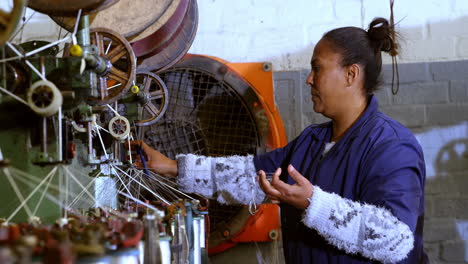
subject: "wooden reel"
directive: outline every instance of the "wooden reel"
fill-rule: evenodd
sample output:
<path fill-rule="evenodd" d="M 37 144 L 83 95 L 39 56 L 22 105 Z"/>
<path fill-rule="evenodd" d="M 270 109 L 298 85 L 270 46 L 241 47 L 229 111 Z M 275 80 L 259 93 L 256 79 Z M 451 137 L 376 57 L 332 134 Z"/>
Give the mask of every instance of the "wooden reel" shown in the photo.
<path fill-rule="evenodd" d="M 26 0 L 13 0 L 13 5 L 11 11 L 5 11 L 0 8 L 0 46 L 4 45 L 9 39 L 13 33 L 21 18 L 23 13 L 24 8 L 26 4 Z"/>
<path fill-rule="evenodd" d="M 81 0 L 77 1 L 63 0 L 29 0 L 28 7 L 45 14 L 57 16 L 76 16 L 79 10 L 82 9 L 82 14 L 86 14 L 96 12 L 112 6 L 120 0 Z"/>

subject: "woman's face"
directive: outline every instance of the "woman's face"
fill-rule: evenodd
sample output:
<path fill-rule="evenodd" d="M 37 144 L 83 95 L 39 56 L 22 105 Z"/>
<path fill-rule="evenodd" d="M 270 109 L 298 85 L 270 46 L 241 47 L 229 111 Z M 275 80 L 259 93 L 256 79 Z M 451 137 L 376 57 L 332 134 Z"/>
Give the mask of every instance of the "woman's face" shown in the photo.
<path fill-rule="evenodd" d="M 346 90 L 347 83 L 345 67 L 341 67 L 341 55 L 335 52 L 331 47 L 331 42 L 326 39 L 321 39 L 316 46 L 311 61 L 311 71 L 307 78 L 306 82 L 311 88 L 311 92 L 314 111 L 330 118 L 333 118 L 340 110 L 347 95 Z"/>

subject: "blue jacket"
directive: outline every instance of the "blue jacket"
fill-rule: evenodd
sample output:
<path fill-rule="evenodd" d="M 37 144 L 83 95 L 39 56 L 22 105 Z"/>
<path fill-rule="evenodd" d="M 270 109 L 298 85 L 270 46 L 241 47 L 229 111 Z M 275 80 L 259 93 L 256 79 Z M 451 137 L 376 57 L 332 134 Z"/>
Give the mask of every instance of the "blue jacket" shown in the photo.
<path fill-rule="evenodd" d="M 385 207 L 393 213 L 396 217 L 409 226 L 414 235 L 415 245 L 408 258 L 399 263 L 424 263 L 426 258 L 423 248 L 425 164 L 421 147 L 409 129 L 379 111 L 377 99 L 372 96 L 364 113 L 350 129 L 343 138 L 339 140 L 322 159 L 324 144 L 330 142 L 332 131 L 332 122 L 309 126 L 294 140 L 285 147 L 254 157 L 255 169 L 273 173 L 280 166 L 284 172 L 280 179 L 292 185 L 294 181 L 287 173 L 287 167 L 290 163 L 305 177 L 325 191 L 334 193 L 354 201 Z M 286 263 L 372 263 L 372 261 L 361 256 L 349 255 L 326 242 L 316 231 L 305 226 L 301 221 L 304 210 L 297 209 L 287 204 L 280 204 L 284 251 Z"/>

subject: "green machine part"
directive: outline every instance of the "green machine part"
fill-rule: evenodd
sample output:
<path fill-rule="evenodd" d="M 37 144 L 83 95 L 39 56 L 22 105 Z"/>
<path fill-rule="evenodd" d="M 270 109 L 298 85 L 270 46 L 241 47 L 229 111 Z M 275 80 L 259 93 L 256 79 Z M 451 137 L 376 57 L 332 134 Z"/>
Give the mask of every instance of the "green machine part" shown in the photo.
<path fill-rule="evenodd" d="M 79 185 L 86 186 L 93 178 L 88 176 L 95 169 L 87 165 L 87 157 L 86 140 L 75 139 L 76 150 L 76 158 L 69 164 L 65 165 L 63 160 L 59 160 L 58 133 L 58 119 L 53 117 L 41 117 L 35 114 L 30 108 L 11 97 L 3 94 L 0 98 L 0 148 L 2 156 L 0 164 L 0 199 L 4 202 L 0 209 L 0 218 L 8 218 L 17 211 L 11 222 L 27 222 L 29 213 L 39 217 L 43 223 L 52 223 L 62 216 L 63 207 L 56 203 L 73 199 L 80 189 Z M 95 72 L 91 70 L 83 70 L 85 57 L 56 57 L 59 47 L 52 47 L 27 58 L 29 62 L 33 65 L 60 89 L 63 96 L 63 116 L 90 116 L 91 108 L 85 103 L 88 96 L 96 93 L 97 80 Z M 80 21 L 80 29 L 77 34 L 78 43 L 84 47 L 84 55 L 92 53 L 94 49 L 90 45 L 89 36 L 88 17 L 84 15 Z M 26 72 L 28 81 L 22 84 L 15 93 L 22 97 L 31 84 L 41 78 L 33 72 Z M 0 67 L 0 85 L 5 88 L 13 83 L 8 77 L 12 69 L 8 69 L 5 62 Z M 25 52 L 35 49 L 50 43 L 41 41 L 31 41 L 15 46 Z M 50 186 L 45 192 L 44 187 L 36 191 L 34 195 L 30 195 L 37 187 L 42 180 L 45 187 L 49 181 L 45 179 L 52 171 L 56 171 L 50 178 Z M 76 181 L 67 175 L 69 171 L 80 172 L 75 174 Z M 94 204 L 90 200 L 89 203 L 75 206 L 90 207 Z M 3 45 L 0 49 L 3 55 L 7 52 Z M 23 202 L 25 206 L 20 210 L 16 210 Z M 70 188 L 70 194 L 63 191 Z M 17 196 L 18 191 L 22 197 Z M 41 205 L 36 207 L 41 200 Z M 63 127 L 67 126 L 64 121 Z M 30 177 L 34 176 L 35 180 Z"/>

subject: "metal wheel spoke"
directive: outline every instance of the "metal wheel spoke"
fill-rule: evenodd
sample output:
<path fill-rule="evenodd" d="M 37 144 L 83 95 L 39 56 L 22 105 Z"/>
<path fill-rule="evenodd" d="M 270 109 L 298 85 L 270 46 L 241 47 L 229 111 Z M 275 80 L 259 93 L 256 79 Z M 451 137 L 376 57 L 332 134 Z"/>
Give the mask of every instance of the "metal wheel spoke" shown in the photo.
<path fill-rule="evenodd" d="M 102 105 L 112 103 L 121 98 L 130 88 L 133 80 L 135 76 L 136 66 L 135 56 L 131 47 L 124 37 L 109 29 L 103 28 L 92 28 L 91 33 L 99 47 L 99 55 L 107 65 L 107 71 L 105 71 L 101 77 L 106 78 L 100 80 L 101 96 L 90 97 L 88 102 L 93 105 Z"/>
<path fill-rule="evenodd" d="M 148 92 L 152 82 L 151 78 L 147 75 L 144 76 L 143 84 L 143 88 L 142 90 L 146 92 Z"/>
<path fill-rule="evenodd" d="M 98 32 L 94 32 L 95 37 L 96 45 L 97 46 L 99 50 L 99 54 L 103 54 L 104 52 L 104 40 L 103 35 Z"/>
<path fill-rule="evenodd" d="M 164 97 L 164 94 L 163 90 L 156 90 L 158 91 L 154 91 L 149 93 L 150 97 L 150 100 L 159 99 Z"/>
<path fill-rule="evenodd" d="M 103 99 L 107 97 L 108 96 L 107 83 L 107 78 L 103 77 L 100 77 L 99 79 L 100 85 L 100 89 L 101 99 Z"/>
<path fill-rule="evenodd" d="M 160 110 L 159 112 L 159 109 L 156 108 L 154 104 L 150 103 L 149 103 L 145 105 L 145 109 L 149 111 L 151 115 L 155 115 L 159 114 Z"/>

